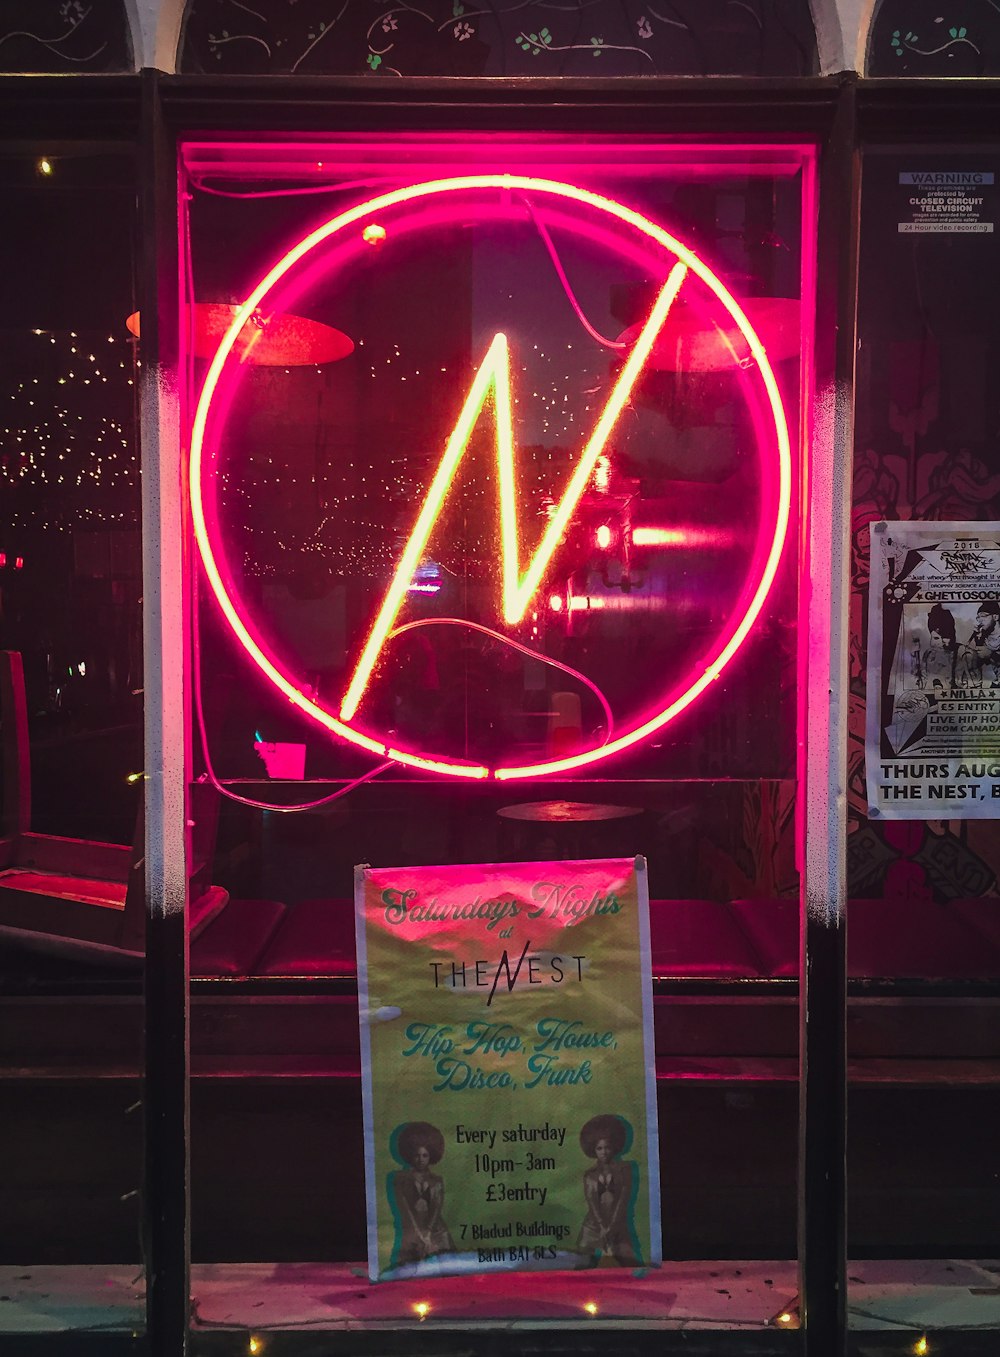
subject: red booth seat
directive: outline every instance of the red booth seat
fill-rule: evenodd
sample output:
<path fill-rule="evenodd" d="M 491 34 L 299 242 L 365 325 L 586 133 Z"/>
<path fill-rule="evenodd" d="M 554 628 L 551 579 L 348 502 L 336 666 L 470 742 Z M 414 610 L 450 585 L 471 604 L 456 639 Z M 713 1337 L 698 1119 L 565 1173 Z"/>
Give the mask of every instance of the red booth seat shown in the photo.
<path fill-rule="evenodd" d="M 886 978 L 932 980 L 997 979 L 1000 975 L 1000 900 L 985 898 L 940 904 L 928 900 L 874 899 L 854 898 L 847 903 L 848 976 L 859 979 Z M 794 898 L 735 900 L 730 907 L 760 961 L 761 973 L 773 977 L 794 977 L 798 972 L 799 904 Z"/>
<path fill-rule="evenodd" d="M 993 942 L 982 929 L 981 920 L 989 916 L 996 903 L 984 900 L 962 902 L 960 907 L 936 904 L 932 901 L 891 899 L 852 899 L 848 906 L 848 975 L 859 978 L 889 977 L 934 980 L 964 980 L 1000 978 L 1000 938 Z"/>
<path fill-rule="evenodd" d="M 966 899 L 958 899 L 950 901 L 947 906 L 947 910 L 958 917 L 978 934 L 986 938 L 993 947 L 1000 949 L 1000 897 L 977 897 Z"/>
<path fill-rule="evenodd" d="M 192 937 L 190 948 L 190 969 L 192 977 L 247 977 L 256 973 L 261 959 L 286 914 L 286 906 L 280 901 L 261 899 L 230 899 L 226 908 L 211 921 L 197 937 Z"/>
<path fill-rule="evenodd" d="M 1000 978 L 1000 899 L 981 898 L 942 905 L 923 900 L 853 899 L 848 904 L 848 974 L 853 977 L 940 980 Z M 653 976 L 700 979 L 794 978 L 798 975 L 799 903 L 795 898 L 739 899 L 728 904 L 710 900 L 658 899 L 649 902 Z M 304 900 L 287 908 L 278 900 L 233 900 L 191 945 L 191 969 L 195 976 L 351 977 L 356 969 L 353 901 L 330 897 Z"/>
<path fill-rule="evenodd" d="M 653 975 L 699 978 L 751 978 L 766 974 L 755 951 L 727 905 L 711 900 L 656 900 L 649 902 Z M 294 904 L 278 925 L 257 962 L 255 974 L 272 977 L 314 977 L 352 975 L 356 965 L 353 903 L 349 899 L 317 898 Z"/>
<path fill-rule="evenodd" d="M 258 967 L 258 975 L 274 977 L 312 977 L 354 975 L 356 968 L 356 956 L 353 900 L 348 899 L 319 898 L 300 901 L 292 907 L 276 933 Z"/>
<path fill-rule="evenodd" d="M 711 900 L 661 899 L 650 901 L 650 926 L 653 975 L 658 976 L 723 979 L 756 977 L 761 974 L 759 961 L 742 930 L 727 905 Z"/>
<path fill-rule="evenodd" d="M 759 974 L 773 978 L 796 978 L 799 971 L 799 903 L 798 898 L 776 898 L 746 899 L 733 901 L 729 907 L 737 923 L 758 960 Z"/>

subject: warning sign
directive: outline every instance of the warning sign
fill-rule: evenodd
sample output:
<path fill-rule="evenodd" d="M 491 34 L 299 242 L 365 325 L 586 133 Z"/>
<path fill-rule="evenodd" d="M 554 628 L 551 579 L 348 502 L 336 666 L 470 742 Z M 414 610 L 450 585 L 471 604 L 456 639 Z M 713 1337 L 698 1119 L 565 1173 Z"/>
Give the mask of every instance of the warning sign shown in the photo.
<path fill-rule="evenodd" d="M 898 227 L 899 233 L 992 233 L 994 229 L 993 213 L 994 173 L 978 171 L 928 171 L 899 172 L 899 184 L 908 190 Z"/>

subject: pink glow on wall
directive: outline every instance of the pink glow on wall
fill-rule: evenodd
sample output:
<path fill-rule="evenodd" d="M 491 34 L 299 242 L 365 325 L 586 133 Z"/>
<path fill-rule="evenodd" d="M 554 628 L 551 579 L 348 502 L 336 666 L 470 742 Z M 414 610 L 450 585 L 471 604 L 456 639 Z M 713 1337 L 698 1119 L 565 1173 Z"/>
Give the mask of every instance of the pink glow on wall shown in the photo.
<path fill-rule="evenodd" d="M 522 175 L 486 174 L 437 180 L 392 191 L 339 214 L 305 236 L 270 269 L 239 308 L 209 367 L 192 426 L 189 478 L 192 524 L 208 584 L 228 627 L 257 668 L 299 710 L 330 733 L 373 754 L 424 771 L 461 778 L 511 780 L 568 772 L 603 760 L 652 735 L 696 701 L 738 652 L 758 617 L 775 578 L 789 522 L 792 476 L 789 434 L 776 379 L 763 346 L 737 300 L 702 259 L 658 224 L 620 203 L 574 185 Z M 476 375 L 336 715 L 322 706 L 294 680 L 292 668 L 255 633 L 251 613 L 233 582 L 222 549 L 213 496 L 205 493 L 217 453 L 208 432 L 225 420 L 239 377 L 237 341 L 243 328 L 290 271 L 325 243 L 342 239 L 392 209 L 431 202 L 443 221 L 462 212 L 464 195 L 492 191 L 527 194 L 598 218 L 593 239 L 608 244 L 608 221 L 631 229 L 645 245 L 661 249 L 670 270 L 629 354 L 527 568 L 521 573 L 508 341 L 497 333 Z M 589 482 L 601 478 L 606 445 L 670 313 L 671 306 L 689 275 L 696 277 L 723 308 L 748 349 L 762 391 L 755 412 L 761 461 L 762 505 L 755 549 L 739 606 L 711 656 L 630 729 L 605 744 L 561 759 L 489 768 L 474 762 L 436 758 L 427 751 L 390 745 L 352 724 L 375 664 L 390 634 L 473 428 L 488 400 L 492 399 L 498 470 L 503 575 L 502 600 L 504 619 L 510 626 L 522 621 Z"/>

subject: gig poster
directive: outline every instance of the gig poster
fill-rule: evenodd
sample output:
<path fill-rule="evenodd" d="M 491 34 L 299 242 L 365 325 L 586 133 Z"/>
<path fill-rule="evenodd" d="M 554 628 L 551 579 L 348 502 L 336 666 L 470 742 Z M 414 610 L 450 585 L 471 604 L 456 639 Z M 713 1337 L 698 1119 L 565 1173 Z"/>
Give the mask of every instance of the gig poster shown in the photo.
<path fill-rule="evenodd" d="M 891 819 L 987 819 L 1000 817 L 1000 523 L 918 522 L 879 522 L 871 524 L 871 547 L 866 754 L 867 791 L 870 817 Z"/>
<path fill-rule="evenodd" d="M 367 1185 L 369 1272 L 372 1280 L 510 1270 L 641 1269 L 661 1262 L 657 1134 L 646 867 L 643 859 L 356 869 L 356 912 Z"/>

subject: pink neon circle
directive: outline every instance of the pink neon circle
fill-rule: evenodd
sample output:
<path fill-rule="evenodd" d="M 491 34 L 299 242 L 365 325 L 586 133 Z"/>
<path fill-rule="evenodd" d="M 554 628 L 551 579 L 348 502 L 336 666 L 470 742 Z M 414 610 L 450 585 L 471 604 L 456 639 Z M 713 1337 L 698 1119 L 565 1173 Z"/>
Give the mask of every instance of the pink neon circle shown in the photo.
<path fill-rule="evenodd" d="M 763 606 L 775 578 L 788 527 L 792 477 L 789 433 L 776 380 L 764 348 L 740 306 L 715 273 L 685 245 L 646 217 L 613 200 L 572 185 L 528 176 L 496 174 L 448 178 L 413 185 L 376 197 L 334 217 L 299 241 L 264 276 L 237 312 L 210 365 L 196 409 L 191 438 L 189 482 L 192 523 L 206 577 L 228 626 L 256 666 L 299 710 L 333 734 L 377 756 L 426 771 L 462 778 L 507 780 L 540 777 L 567 772 L 603 760 L 650 736 L 690 706 L 720 674 L 741 647 Z M 252 636 L 239 605 L 223 580 L 205 513 L 202 484 L 206 473 L 205 432 L 220 378 L 240 331 L 277 283 L 314 248 L 354 224 L 394 206 L 440 194 L 494 188 L 547 194 L 604 212 L 656 242 L 694 273 L 719 300 L 742 334 L 765 387 L 774 427 L 778 457 L 777 487 L 772 507 L 773 529 L 765 552 L 758 551 L 749 575 L 757 568 L 757 583 L 749 603 L 700 674 L 671 703 L 605 745 L 566 758 L 527 765 L 500 765 L 493 769 L 480 764 L 429 757 L 420 752 L 386 745 L 334 716 L 298 688 Z"/>

